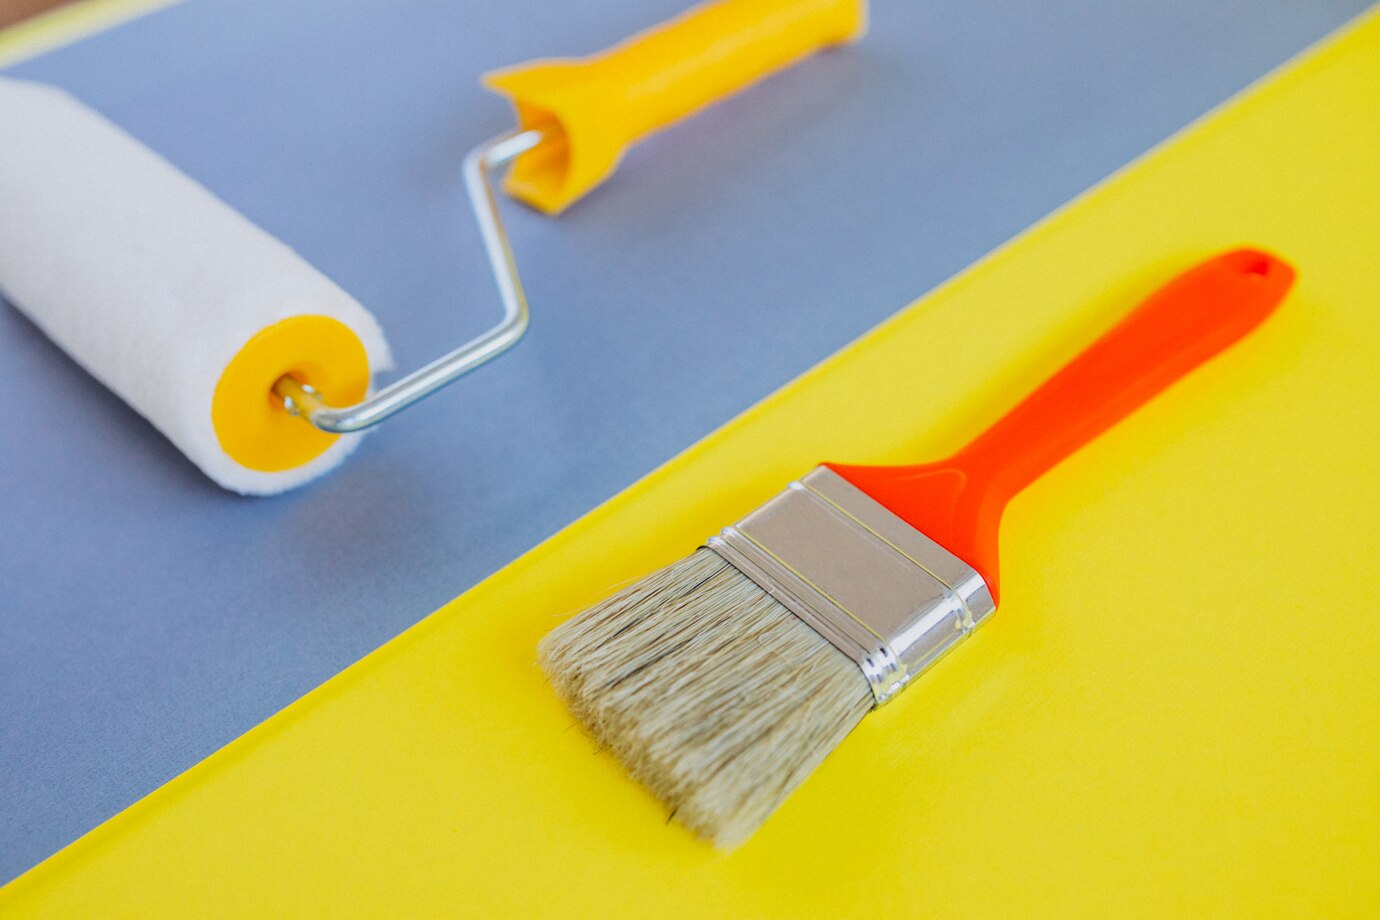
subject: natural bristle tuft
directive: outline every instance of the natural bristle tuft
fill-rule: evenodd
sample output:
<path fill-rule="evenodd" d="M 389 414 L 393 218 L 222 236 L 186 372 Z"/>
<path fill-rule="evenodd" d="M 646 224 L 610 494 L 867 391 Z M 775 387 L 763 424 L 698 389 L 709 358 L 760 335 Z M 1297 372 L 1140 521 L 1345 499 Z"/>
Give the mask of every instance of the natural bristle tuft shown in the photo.
<path fill-rule="evenodd" d="M 554 630 L 539 644 L 539 661 L 570 708 L 640 781 L 672 809 L 674 817 L 720 848 L 732 848 L 745 841 L 873 707 L 873 695 L 858 666 L 761 588 L 711 550 L 704 549 L 641 580 Z"/>

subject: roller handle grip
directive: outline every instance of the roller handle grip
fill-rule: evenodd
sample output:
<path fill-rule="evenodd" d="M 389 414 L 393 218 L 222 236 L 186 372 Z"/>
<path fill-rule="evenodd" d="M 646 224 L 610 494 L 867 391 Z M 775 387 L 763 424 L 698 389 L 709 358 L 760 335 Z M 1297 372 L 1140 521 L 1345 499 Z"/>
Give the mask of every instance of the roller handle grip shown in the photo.
<path fill-rule="evenodd" d="M 766 77 L 823 48 L 850 40 L 862 27 L 862 6 L 854 0 L 722 0 L 701 5 L 585 61 L 585 66 L 595 72 L 604 86 L 618 97 L 626 135 L 630 140 L 679 120 Z"/>
<path fill-rule="evenodd" d="M 820 49 L 856 38 L 865 29 L 866 9 L 864 0 L 720 0 L 706 3 L 603 52 L 584 58 L 541 61 L 485 75 L 486 85 L 512 98 L 521 127 L 543 131 L 544 141 L 517 161 L 506 187 L 509 193 L 548 213 L 559 212 L 603 180 L 613 170 L 626 148 L 641 138 L 746 87 Z"/>

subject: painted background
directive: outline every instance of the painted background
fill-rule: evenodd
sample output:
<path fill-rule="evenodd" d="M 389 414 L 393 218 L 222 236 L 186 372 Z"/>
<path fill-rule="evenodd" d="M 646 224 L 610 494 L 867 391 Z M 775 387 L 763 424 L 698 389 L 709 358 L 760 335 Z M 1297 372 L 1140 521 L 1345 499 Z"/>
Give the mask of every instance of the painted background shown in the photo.
<path fill-rule="evenodd" d="M 512 208 L 510 222 L 535 314 L 531 335 L 517 350 L 440 398 L 389 423 L 335 476 L 287 497 L 251 502 L 218 491 L 137 416 L 74 366 L 12 308 L 0 312 L 0 480 L 9 485 L 0 524 L 0 879 L 14 876 L 243 733 L 1363 9 L 1361 1 L 1233 3 L 1065 0 L 1036 5 L 955 1 L 874 4 L 872 33 L 861 45 L 818 58 L 640 147 L 608 186 L 555 222 Z M 539 56 L 590 52 L 681 9 L 678 0 L 623 0 L 591 8 L 548 1 L 397 4 L 200 0 L 164 11 L 6 71 L 69 87 L 294 248 L 368 305 L 387 327 L 402 367 L 416 364 L 485 325 L 497 310 L 474 232 L 466 220 L 456 167 L 467 147 L 509 126 L 505 104 L 476 88 L 481 71 Z"/>

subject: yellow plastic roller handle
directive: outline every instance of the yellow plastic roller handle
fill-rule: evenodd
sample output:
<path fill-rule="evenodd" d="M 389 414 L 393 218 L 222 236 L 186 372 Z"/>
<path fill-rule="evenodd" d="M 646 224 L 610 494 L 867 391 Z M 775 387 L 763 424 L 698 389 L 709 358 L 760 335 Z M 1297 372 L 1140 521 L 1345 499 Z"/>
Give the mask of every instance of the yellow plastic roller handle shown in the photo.
<path fill-rule="evenodd" d="M 613 171 L 626 148 L 643 137 L 748 86 L 822 48 L 858 38 L 866 27 L 866 0 L 723 0 L 704 4 L 604 52 L 587 58 L 545 60 L 487 74 L 485 85 L 512 98 L 521 128 L 542 131 L 543 141 L 516 160 L 505 185 L 511 195 L 547 213 L 558 213 L 602 181 Z"/>

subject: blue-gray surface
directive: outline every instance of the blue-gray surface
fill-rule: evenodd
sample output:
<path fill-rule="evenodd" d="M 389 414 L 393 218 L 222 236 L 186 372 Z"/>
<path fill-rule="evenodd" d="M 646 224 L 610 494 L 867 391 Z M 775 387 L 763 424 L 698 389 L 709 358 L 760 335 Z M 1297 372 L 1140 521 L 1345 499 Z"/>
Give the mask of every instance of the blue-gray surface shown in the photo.
<path fill-rule="evenodd" d="M 1207 2 L 1200 0 L 880 1 L 864 44 L 808 63 L 638 148 L 611 182 L 557 221 L 514 210 L 510 221 L 536 315 L 529 338 L 511 355 L 384 427 L 333 477 L 283 498 L 248 501 L 217 490 L 149 426 L 75 366 L 14 310 L 0 306 L 0 587 L 0 880 L 18 874 L 287 704 L 1361 10 L 1362 0 Z M 470 145 L 509 126 L 506 104 L 476 88 L 479 72 L 539 56 L 589 52 L 679 10 L 684 0 L 452 2 L 201 0 L 167 10 L 12 70 L 71 88 L 300 252 L 369 306 L 384 321 L 403 367 L 418 363 L 493 319 L 497 305 L 457 183 L 457 161 Z"/>

